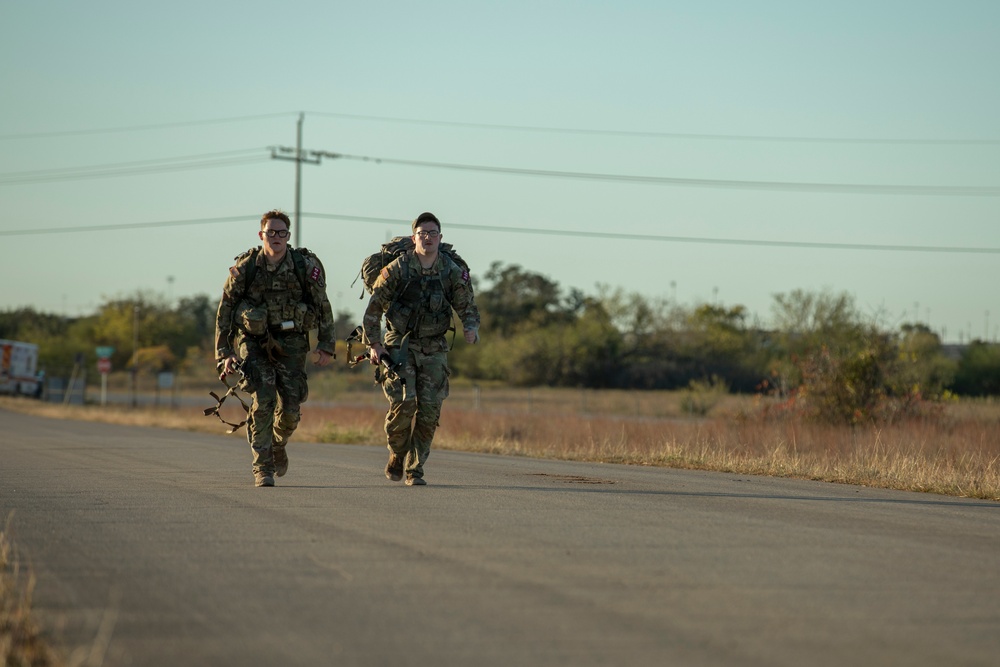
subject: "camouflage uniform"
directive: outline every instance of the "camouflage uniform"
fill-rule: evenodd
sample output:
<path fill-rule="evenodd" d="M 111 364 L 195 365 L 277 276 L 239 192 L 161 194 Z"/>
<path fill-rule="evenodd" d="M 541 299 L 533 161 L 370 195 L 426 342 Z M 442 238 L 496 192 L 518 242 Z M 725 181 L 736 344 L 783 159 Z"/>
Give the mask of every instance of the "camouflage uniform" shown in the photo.
<path fill-rule="evenodd" d="M 225 283 L 217 314 L 216 331 L 216 358 L 220 363 L 234 353 L 242 362 L 243 377 L 239 387 L 252 395 L 252 404 L 247 423 L 247 436 L 253 452 L 253 472 L 275 473 L 275 457 L 284 458 L 286 444 L 300 421 L 300 405 L 307 400 L 308 391 L 305 359 L 309 350 L 309 330 L 318 327 L 317 348 L 333 355 L 335 347 L 334 317 L 325 289 L 325 274 L 319 259 L 307 251 L 288 248 L 282 260 L 274 267 L 268 266 L 263 252 L 250 250 L 238 256 Z M 304 285 L 297 274 L 292 252 L 299 252 L 304 262 Z M 252 284 L 247 285 L 248 264 L 256 261 Z M 284 322 L 295 323 L 292 329 L 281 329 Z"/>
<path fill-rule="evenodd" d="M 384 313 L 386 320 L 385 348 L 395 359 L 404 335 L 409 332 L 408 352 L 397 377 L 381 376 L 382 387 L 389 404 L 384 426 L 390 451 L 405 459 L 406 477 L 421 478 L 439 420 L 443 401 L 448 395 L 450 370 L 447 364 L 448 343 L 445 335 L 452 325 L 452 308 L 461 316 L 464 329 L 478 329 L 480 319 L 467 271 L 441 252 L 430 269 L 423 269 L 415 253 L 409 252 L 398 257 L 383 269 L 375 283 L 363 320 L 365 336 L 370 341 L 381 341 L 381 319 Z"/>

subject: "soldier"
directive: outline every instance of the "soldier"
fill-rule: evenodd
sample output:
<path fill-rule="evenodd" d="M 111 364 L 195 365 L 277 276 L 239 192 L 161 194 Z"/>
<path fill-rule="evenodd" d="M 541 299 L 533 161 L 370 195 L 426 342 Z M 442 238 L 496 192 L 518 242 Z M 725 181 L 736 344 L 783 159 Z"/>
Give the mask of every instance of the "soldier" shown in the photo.
<path fill-rule="evenodd" d="M 247 422 L 247 436 L 253 452 L 252 468 L 256 486 L 274 487 L 274 475 L 283 476 L 288 468 L 287 445 L 300 420 L 300 404 L 306 401 L 308 393 L 305 359 L 309 349 L 309 331 L 318 327 L 317 346 L 313 363 L 325 367 L 335 355 L 335 335 L 333 314 L 325 289 L 325 273 L 319 259 L 306 249 L 288 248 L 290 220 L 284 212 L 273 210 L 263 214 L 258 235 L 263 245 L 238 255 L 224 286 L 216 321 L 216 359 L 221 378 L 238 371 L 242 373 L 239 387 L 253 396 Z"/>
<path fill-rule="evenodd" d="M 451 327 L 453 308 L 463 321 L 464 338 L 470 344 L 478 341 L 479 313 L 475 304 L 468 271 L 439 250 L 441 223 L 432 213 L 424 212 L 412 224 L 414 250 L 398 257 L 382 269 L 374 284 L 363 322 L 365 335 L 371 346 L 369 354 L 371 363 L 377 365 L 386 353 L 400 365 L 397 375 L 381 373 L 383 391 L 389 402 L 384 425 L 390 452 L 384 475 L 392 481 L 399 481 L 405 473 L 407 486 L 425 485 L 424 467 L 439 420 L 442 404 L 449 392 L 446 333 Z M 381 321 L 384 313 L 386 321 L 385 340 L 382 344 Z M 401 346 L 406 348 L 405 358 L 395 358 L 401 355 Z"/>

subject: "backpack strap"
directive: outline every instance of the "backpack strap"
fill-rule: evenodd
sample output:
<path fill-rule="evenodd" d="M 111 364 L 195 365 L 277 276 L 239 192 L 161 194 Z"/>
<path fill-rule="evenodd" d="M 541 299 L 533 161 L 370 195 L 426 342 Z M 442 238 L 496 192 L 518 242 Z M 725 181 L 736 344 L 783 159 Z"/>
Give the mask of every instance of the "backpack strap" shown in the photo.
<path fill-rule="evenodd" d="M 303 293 L 304 302 L 309 305 L 313 305 L 313 299 L 306 280 L 306 267 L 305 254 L 313 254 L 305 248 L 298 249 L 293 247 L 290 250 L 293 262 L 295 273 Z"/>
<path fill-rule="evenodd" d="M 249 252 L 249 260 L 246 266 L 246 272 L 245 276 L 243 294 L 240 295 L 240 299 L 244 299 L 255 277 L 257 269 L 257 258 L 262 247 L 258 246 L 235 258 L 238 260 Z"/>

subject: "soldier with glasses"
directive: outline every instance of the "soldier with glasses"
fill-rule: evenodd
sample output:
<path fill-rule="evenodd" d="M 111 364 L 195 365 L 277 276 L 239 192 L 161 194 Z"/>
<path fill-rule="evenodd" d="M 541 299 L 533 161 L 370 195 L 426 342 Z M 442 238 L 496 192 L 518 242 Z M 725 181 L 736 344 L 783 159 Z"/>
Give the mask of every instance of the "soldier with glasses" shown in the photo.
<path fill-rule="evenodd" d="M 217 312 L 216 331 L 216 360 L 221 379 L 237 371 L 241 372 L 240 388 L 253 396 L 247 420 L 247 437 L 252 449 L 252 469 L 257 487 L 274 487 L 274 476 L 283 476 L 288 468 L 287 443 L 300 421 L 300 406 L 309 396 L 304 362 L 309 351 L 309 331 L 318 329 L 314 363 L 319 366 L 326 366 L 335 356 L 334 318 L 326 292 L 326 278 L 322 264 L 314 254 L 303 248 L 288 247 L 290 220 L 285 213 L 273 209 L 262 216 L 258 234 L 263 246 L 251 249 L 236 257 L 236 262 L 229 270 Z"/>
<path fill-rule="evenodd" d="M 464 339 L 469 343 L 477 342 L 480 317 L 475 301 L 468 271 L 438 249 L 442 238 L 441 224 L 435 215 L 425 211 L 412 224 L 414 249 L 398 257 L 384 267 L 376 280 L 363 320 L 364 333 L 371 346 L 369 354 L 371 363 L 378 365 L 387 354 L 399 368 L 395 374 L 382 374 L 382 387 L 389 404 L 384 424 L 390 454 L 384 473 L 389 480 L 398 481 L 405 477 L 408 486 L 425 486 L 424 469 L 439 420 L 443 401 L 449 393 L 448 342 L 445 334 L 452 328 L 452 311 L 457 312 L 462 322 Z M 384 342 L 381 327 L 383 314 L 387 322 Z"/>

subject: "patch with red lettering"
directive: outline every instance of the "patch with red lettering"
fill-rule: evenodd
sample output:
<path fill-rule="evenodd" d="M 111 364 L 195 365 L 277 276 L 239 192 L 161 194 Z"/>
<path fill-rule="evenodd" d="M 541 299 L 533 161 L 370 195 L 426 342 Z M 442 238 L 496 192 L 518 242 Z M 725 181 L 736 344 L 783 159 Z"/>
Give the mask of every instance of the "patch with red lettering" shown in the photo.
<path fill-rule="evenodd" d="M 322 279 L 322 271 L 318 266 L 314 266 L 311 271 L 310 278 L 321 287 L 324 287 Z"/>
<path fill-rule="evenodd" d="M 389 279 L 389 272 L 387 268 L 383 267 L 381 270 L 380 275 L 383 281 L 385 281 Z"/>
<path fill-rule="evenodd" d="M 463 269 L 462 273 L 462 277 L 461 275 L 463 281 L 468 283 L 470 280 L 470 275 L 468 270 Z"/>
<path fill-rule="evenodd" d="M 236 265 L 233 266 L 228 270 L 233 278 L 237 278 L 239 275 L 239 271 Z"/>

